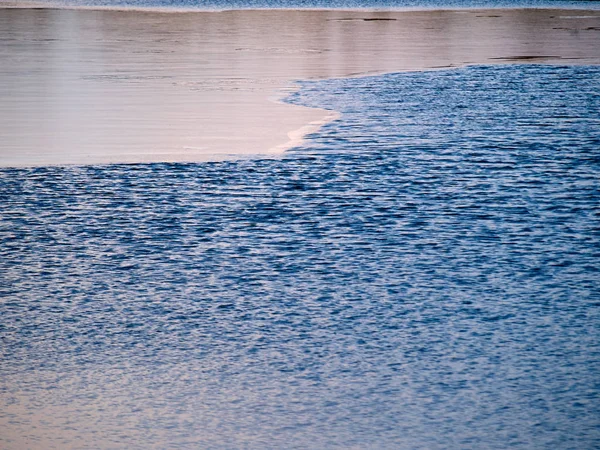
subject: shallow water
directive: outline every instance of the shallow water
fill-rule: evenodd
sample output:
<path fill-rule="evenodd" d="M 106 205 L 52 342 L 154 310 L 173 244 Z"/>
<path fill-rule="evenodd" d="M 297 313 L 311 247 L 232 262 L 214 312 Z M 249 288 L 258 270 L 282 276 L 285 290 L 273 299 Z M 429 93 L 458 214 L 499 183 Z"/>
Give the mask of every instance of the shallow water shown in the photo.
<path fill-rule="evenodd" d="M 204 163 L 56 167 L 0 170 L 0 296 L 0 441 L 3 448 L 476 448 L 593 448 L 600 445 L 599 221 L 600 67 L 480 66 L 470 68 L 306 83 L 289 101 L 339 110 L 344 115 L 283 158 Z"/>
<path fill-rule="evenodd" d="M 170 14 L 159 12 L 120 11 L 0 9 L 0 110 L 0 167 L 23 167 L 37 165 L 193 162 L 228 159 L 242 155 L 280 153 L 298 143 L 306 124 L 327 120 L 324 111 L 271 101 L 294 90 L 294 80 L 322 79 L 360 74 L 388 73 L 429 68 L 516 61 L 588 65 L 600 63 L 600 17 L 597 12 L 519 9 L 498 11 L 414 11 L 410 12 L 261 10 Z"/>

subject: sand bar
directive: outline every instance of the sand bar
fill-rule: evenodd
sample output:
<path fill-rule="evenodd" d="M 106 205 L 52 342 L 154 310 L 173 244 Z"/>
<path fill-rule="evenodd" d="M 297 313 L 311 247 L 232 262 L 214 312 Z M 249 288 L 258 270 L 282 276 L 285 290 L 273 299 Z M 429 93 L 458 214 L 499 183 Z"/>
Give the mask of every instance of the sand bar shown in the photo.
<path fill-rule="evenodd" d="M 295 80 L 353 76 L 474 64 L 523 63 L 600 64 L 600 11 L 522 9 L 383 12 L 372 11 L 274 10 L 169 13 L 144 11 L 133 11 L 0 8 L 0 167 L 60 164 L 89 164 L 176 161 L 202 161 L 260 154 L 277 154 L 301 142 L 303 135 L 336 116 L 333 112 L 288 105 L 278 101 L 295 87 Z"/>

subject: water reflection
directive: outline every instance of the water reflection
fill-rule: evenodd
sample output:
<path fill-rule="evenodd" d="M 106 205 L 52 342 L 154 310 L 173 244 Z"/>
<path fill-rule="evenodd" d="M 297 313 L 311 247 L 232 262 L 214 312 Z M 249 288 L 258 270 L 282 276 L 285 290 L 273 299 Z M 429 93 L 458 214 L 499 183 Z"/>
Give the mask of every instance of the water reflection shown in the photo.
<path fill-rule="evenodd" d="M 546 10 L 413 12 L 333 11 L 234 11 L 218 13 L 165 14 L 146 12 L 63 10 L 1 10 L 0 15 L 0 38 L 4 42 L 0 54 L 5 63 L 0 70 L 0 117 L 5 125 L 0 128 L 0 165 L 15 165 L 114 162 L 191 161 L 221 158 L 228 154 L 256 154 L 293 144 L 287 133 L 326 117 L 328 112 L 271 102 L 291 89 L 293 80 L 333 77 L 483 62 L 511 62 L 533 57 L 538 61 L 598 62 L 597 25 L 599 15 L 591 11 L 586 17 L 564 19 L 555 11 Z"/>
<path fill-rule="evenodd" d="M 0 169 L 0 278 L 0 374 L 0 440 L 2 448 L 532 448 L 594 447 L 597 441 L 599 348 L 598 209 L 598 67 L 505 66 L 487 67 L 307 83 L 291 101 L 343 111 L 343 119 L 326 127 L 304 147 L 279 159 L 257 159 L 197 164 L 154 164 Z"/>

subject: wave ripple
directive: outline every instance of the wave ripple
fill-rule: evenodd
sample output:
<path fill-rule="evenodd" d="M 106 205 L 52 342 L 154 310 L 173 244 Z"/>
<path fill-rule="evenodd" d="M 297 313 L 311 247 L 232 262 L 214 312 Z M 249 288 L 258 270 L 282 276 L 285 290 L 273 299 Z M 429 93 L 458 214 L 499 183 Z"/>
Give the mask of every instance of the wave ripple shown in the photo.
<path fill-rule="evenodd" d="M 598 372 L 600 368 L 599 215 L 600 67 L 505 66 L 485 67 L 306 83 L 289 101 L 339 110 L 343 115 L 284 158 L 206 163 L 0 169 L 0 296 L 0 431 L 3 448 L 17 448 L 21 439 L 40 439 L 44 448 L 392 448 L 592 448 L 600 445 Z"/>

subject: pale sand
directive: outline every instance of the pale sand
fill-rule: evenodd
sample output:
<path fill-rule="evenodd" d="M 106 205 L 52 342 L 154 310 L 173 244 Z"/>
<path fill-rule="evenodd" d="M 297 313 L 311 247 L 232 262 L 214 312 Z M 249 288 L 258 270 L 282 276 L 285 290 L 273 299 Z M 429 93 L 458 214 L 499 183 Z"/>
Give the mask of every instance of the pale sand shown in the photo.
<path fill-rule="evenodd" d="M 526 62 L 572 64 L 600 64 L 600 11 L 569 10 L 472 10 L 404 12 L 259 10 L 246 11 L 167 13 L 141 11 L 0 9 L 0 166 L 17 166 L 127 162 L 202 161 L 260 154 L 277 154 L 299 144 L 307 132 L 315 131 L 321 124 L 337 116 L 334 112 L 289 105 L 278 101 L 295 88 L 294 81 L 477 64 Z"/>

